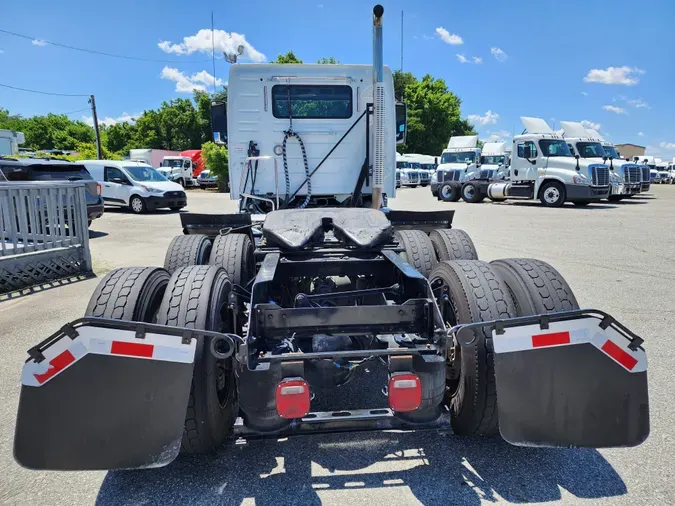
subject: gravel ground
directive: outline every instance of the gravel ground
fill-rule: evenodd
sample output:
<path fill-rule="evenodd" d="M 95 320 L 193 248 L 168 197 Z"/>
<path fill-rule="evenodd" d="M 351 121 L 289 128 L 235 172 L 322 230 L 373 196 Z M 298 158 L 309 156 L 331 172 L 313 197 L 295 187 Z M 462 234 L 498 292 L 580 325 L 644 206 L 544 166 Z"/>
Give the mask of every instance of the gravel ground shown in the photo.
<path fill-rule="evenodd" d="M 652 435 L 642 446 L 631 449 L 532 449 L 511 447 L 499 438 L 483 439 L 400 432 L 304 437 L 227 446 L 221 456 L 177 461 L 166 468 L 146 471 L 61 473 L 28 471 L 19 467 L 11 457 L 21 367 L 27 349 L 60 327 L 64 322 L 80 317 L 99 279 L 88 279 L 0 303 L 3 351 L 0 362 L 0 502 L 8 504 L 61 505 L 277 504 L 363 504 L 368 502 L 395 505 L 424 504 L 539 503 L 644 505 L 675 504 L 675 413 L 671 400 L 675 378 L 675 353 L 668 337 L 675 298 L 675 186 L 653 186 L 650 194 L 617 204 L 604 204 L 581 208 L 544 209 L 533 203 L 445 204 L 432 199 L 427 188 L 402 189 L 390 205 L 402 209 L 457 209 L 454 225 L 469 232 L 483 260 L 505 257 L 537 257 L 553 264 L 568 279 L 581 305 L 606 310 L 645 339 L 649 362 Z M 91 246 L 97 277 L 118 266 L 161 265 L 170 239 L 180 231 L 178 214 L 167 212 L 139 216 L 113 209 L 92 225 Z M 235 206 L 225 196 L 209 192 L 189 192 L 189 211 L 217 213 L 233 211 Z M 342 396 L 361 395 L 358 387 Z"/>

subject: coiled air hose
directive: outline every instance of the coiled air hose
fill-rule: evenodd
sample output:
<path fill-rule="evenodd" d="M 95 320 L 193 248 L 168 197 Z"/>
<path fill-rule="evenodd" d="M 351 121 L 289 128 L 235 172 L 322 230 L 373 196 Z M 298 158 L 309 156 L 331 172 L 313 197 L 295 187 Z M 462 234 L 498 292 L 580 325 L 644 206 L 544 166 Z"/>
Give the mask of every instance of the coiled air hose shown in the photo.
<path fill-rule="evenodd" d="M 290 196 L 291 192 L 290 185 L 290 177 L 288 169 L 287 154 L 287 140 L 292 137 L 296 138 L 301 148 L 302 152 L 306 180 L 307 182 L 307 194 L 303 203 L 297 208 L 304 209 L 309 204 L 311 197 L 312 190 L 311 183 L 311 178 L 305 146 L 301 137 L 290 129 L 284 132 L 284 137 L 282 145 L 282 153 L 286 191 L 286 199 Z"/>

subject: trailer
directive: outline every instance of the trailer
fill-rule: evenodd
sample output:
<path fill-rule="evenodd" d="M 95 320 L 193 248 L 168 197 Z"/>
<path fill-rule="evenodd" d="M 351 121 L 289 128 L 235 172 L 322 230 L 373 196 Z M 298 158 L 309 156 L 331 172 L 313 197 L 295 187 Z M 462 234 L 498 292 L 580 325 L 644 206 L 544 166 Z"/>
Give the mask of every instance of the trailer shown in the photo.
<path fill-rule="evenodd" d="M 230 148 L 251 147 L 234 165 L 248 182 L 231 190 L 243 204 L 241 213 L 213 215 L 181 214 L 183 233 L 172 241 L 163 266 L 114 269 L 101 280 L 82 318 L 67 323 L 30 350 L 22 372 L 14 448 L 15 459 L 26 468 L 62 470 L 164 467 L 181 454 L 215 454 L 229 440 L 368 430 L 435 430 L 460 436 L 500 435 L 511 444 L 535 446 L 627 447 L 640 444 L 649 434 L 647 363 L 643 340 L 603 310 L 581 309 L 571 289 L 557 270 L 545 262 L 526 258 L 481 262 L 469 234 L 452 227 L 454 212 L 395 211 L 383 206 L 385 193 L 395 192 L 395 147 L 406 124 L 394 126 L 395 106 L 391 73 L 382 66 L 382 6 L 373 8 L 374 61 L 372 66 L 278 66 L 272 75 L 253 65 L 231 66 L 228 126 Z M 385 404 L 319 411 L 316 402 L 334 397 L 336 389 L 376 366 L 386 374 L 363 383 L 363 388 L 381 394 Z M 274 191 L 277 157 L 294 191 Z M 339 131 L 349 145 L 331 144 L 314 132 Z M 251 75 L 262 75 L 249 83 L 262 88 L 244 95 L 237 82 Z M 254 106 L 258 123 L 244 138 L 238 122 L 251 121 Z M 351 198 L 340 200 L 351 176 Z M 288 152 L 291 138 L 297 145 L 292 164 Z"/>

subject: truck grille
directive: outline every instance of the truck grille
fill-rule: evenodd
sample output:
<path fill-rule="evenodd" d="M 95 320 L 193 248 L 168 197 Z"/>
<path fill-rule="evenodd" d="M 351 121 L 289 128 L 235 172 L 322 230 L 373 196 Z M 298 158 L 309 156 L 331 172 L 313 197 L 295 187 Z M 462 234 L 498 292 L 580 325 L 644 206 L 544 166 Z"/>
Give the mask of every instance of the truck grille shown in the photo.
<path fill-rule="evenodd" d="M 639 167 L 635 166 L 625 166 L 624 164 L 623 169 L 624 182 L 629 183 L 639 183 L 641 176 L 641 171 Z"/>
<path fill-rule="evenodd" d="M 430 175 L 428 172 L 424 171 L 420 173 L 420 181 L 424 182 L 428 182 L 430 179 Z"/>
<path fill-rule="evenodd" d="M 439 182 L 459 181 L 461 176 L 459 170 L 448 170 L 444 171 L 440 169 L 437 173 L 437 181 Z"/>
<path fill-rule="evenodd" d="M 650 171 L 649 167 L 641 167 L 642 177 L 642 182 L 650 182 L 651 178 L 650 177 Z"/>
<path fill-rule="evenodd" d="M 411 183 L 419 183 L 419 173 L 414 171 L 410 171 L 408 174 L 409 180 Z"/>
<path fill-rule="evenodd" d="M 494 172 L 495 171 L 491 169 L 487 169 L 485 170 L 481 170 L 480 173 L 479 178 L 482 179 L 491 179 L 493 176 Z"/>
<path fill-rule="evenodd" d="M 591 176 L 591 186 L 609 186 L 609 168 L 605 166 L 593 166 L 590 168 Z"/>

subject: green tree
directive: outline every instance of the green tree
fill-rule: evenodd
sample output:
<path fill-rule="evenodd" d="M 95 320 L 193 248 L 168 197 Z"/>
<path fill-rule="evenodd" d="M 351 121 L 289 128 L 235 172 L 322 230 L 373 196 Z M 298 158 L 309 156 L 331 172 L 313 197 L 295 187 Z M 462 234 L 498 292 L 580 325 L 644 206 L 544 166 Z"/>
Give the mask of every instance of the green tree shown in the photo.
<path fill-rule="evenodd" d="M 416 77 L 412 73 L 408 72 L 404 73 L 399 70 L 393 71 L 394 90 L 395 98 L 398 100 L 404 100 L 407 86 L 416 84 L 418 81 Z"/>
<path fill-rule="evenodd" d="M 322 58 L 317 61 L 318 64 L 340 64 L 340 61 L 336 60 L 333 56 L 326 58 Z"/>
<path fill-rule="evenodd" d="M 270 63 L 287 64 L 301 64 L 304 62 L 297 57 L 292 51 L 289 51 L 285 54 L 279 54 L 276 60 L 275 60 Z"/>
<path fill-rule="evenodd" d="M 444 79 L 436 79 L 427 74 L 419 81 L 411 75 L 399 74 L 399 92 L 404 94 L 406 103 L 408 107 L 408 124 L 406 144 L 398 146 L 399 152 L 411 152 L 435 156 L 440 154 L 447 145 L 449 138 L 456 135 L 466 135 L 475 133 L 472 125 L 466 120 L 461 119 L 460 114 L 461 100 L 448 89 Z"/>
<path fill-rule="evenodd" d="M 128 146 L 136 132 L 136 126 L 129 123 L 118 123 L 102 130 L 102 143 L 108 151 L 117 153 L 118 152 L 128 154 Z"/>
<path fill-rule="evenodd" d="M 77 153 L 76 155 L 67 157 L 70 161 L 85 160 L 90 160 L 97 159 L 97 149 L 95 143 L 78 143 L 75 149 Z M 109 151 L 105 146 L 102 146 L 102 159 L 107 160 L 122 160 L 122 156 Z"/>
<path fill-rule="evenodd" d="M 217 176 L 219 188 L 224 188 L 229 174 L 229 166 L 228 151 L 226 147 L 210 141 L 202 145 L 202 156 L 205 165 L 209 171 Z"/>

